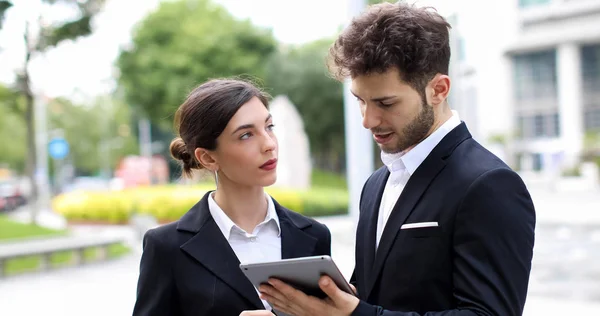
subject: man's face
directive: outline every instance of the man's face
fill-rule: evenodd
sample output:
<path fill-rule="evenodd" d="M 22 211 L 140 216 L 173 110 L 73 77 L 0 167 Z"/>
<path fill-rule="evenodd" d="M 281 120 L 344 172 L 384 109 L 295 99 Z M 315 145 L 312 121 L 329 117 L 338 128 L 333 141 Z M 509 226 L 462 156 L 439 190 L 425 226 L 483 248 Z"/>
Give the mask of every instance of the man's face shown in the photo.
<path fill-rule="evenodd" d="M 425 138 L 430 132 L 434 123 L 435 116 L 433 107 L 427 103 L 416 90 L 401 80 L 399 71 L 394 67 L 383 73 L 376 73 L 353 77 L 351 91 L 358 99 L 363 119 L 363 126 L 371 131 L 375 140 L 383 152 L 390 153 L 402 152 L 413 147 Z"/>

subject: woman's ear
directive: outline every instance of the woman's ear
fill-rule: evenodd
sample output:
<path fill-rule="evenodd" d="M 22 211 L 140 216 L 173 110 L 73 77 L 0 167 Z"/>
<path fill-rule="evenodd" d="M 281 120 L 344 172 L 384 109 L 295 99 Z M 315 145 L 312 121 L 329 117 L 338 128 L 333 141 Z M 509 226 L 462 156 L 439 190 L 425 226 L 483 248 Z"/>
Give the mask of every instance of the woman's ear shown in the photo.
<path fill-rule="evenodd" d="M 205 149 L 201 148 L 196 148 L 194 152 L 194 154 L 196 158 L 203 167 L 209 170 L 213 171 L 217 171 L 219 168 L 217 160 L 215 158 L 211 152 Z"/>

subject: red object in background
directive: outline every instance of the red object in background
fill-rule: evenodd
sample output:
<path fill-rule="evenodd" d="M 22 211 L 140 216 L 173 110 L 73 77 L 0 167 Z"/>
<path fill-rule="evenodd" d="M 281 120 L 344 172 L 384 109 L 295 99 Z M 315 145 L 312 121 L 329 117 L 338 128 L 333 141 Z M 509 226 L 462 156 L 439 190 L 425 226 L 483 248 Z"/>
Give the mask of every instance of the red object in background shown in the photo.
<path fill-rule="evenodd" d="M 115 177 L 118 178 L 122 181 L 125 188 L 155 184 L 161 184 L 168 183 L 169 179 L 169 173 L 168 164 L 165 158 L 157 154 L 150 159 L 140 156 L 127 156 L 121 160 L 115 172 Z"/>

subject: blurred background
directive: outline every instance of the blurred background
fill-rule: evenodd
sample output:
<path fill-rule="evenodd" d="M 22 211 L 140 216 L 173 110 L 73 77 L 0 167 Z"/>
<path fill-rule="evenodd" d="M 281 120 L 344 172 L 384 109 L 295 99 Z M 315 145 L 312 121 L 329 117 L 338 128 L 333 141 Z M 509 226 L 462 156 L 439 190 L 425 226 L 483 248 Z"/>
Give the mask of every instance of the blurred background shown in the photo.
<path fill-rule="evenodd" d="M 353 270 L 356 205 L 363 182 L 372 171 L 382 165 L 370 133 L 362 128 L 357 104 L 348 93 L 348 86 L 328 77 L 324 61 L 329 47 L 348 20 L 378 0 L 162 0 L 0 0 L 0 315 L 129 315 L 133 307 L 143 232 L 150 228 L 179 219 L 214 183 L 201 175 L 185 181 L 180 178 L 180 169 L 169 156 L 168 145 L 174 136 L 172 115 L 192 88 L 210 78 L 230 76 L 250 77 L 274 97 L 271 107 L 280 144 L 278 182 L 267 190 L 283 205 L 328 224 L 333 234 L 333 258 L 348 278 Z M 407 2 L 435 7 L 452 24 L 451 105 L 466 123 L 475 139 L 499 156 L 523 177 L 531 192 L 537 211 L 536 244 L 526 315 L 600 314 L 600 0 L 424 0 Z"/>

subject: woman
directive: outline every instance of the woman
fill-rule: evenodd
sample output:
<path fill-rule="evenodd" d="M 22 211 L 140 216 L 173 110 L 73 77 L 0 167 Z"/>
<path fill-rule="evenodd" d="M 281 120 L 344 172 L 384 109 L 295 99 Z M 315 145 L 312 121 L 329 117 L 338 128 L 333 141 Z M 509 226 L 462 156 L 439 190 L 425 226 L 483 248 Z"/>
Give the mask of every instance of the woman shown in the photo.
<path fill-rule="evenodd" d="M 184 175 L 190 176 L 194 169 L 206 169 L 215 175 L 217 190 L 208 193 L 178 221 L 149 231 L 144 236 L 136 303 L 132 315 L 224 315 L 238 315 L 245 310 L 270 310 L 268 303 L 261 300 L 256 289 L 240 270 L 239 262 L 256 262 L 317 255 L 329 255 L 331 236 L 326 226 L 284 208 L 264 192 L 264 187 L 274 184 L 276 177 L 278 143 L 273 131 L 273 120 L 267 108 L 267 98 L 259 89 L 247 82 L 235 80 L 212 80 L 197 87 L 177 111 L 175 121 L 180 136 L 171 142 L 171 155 L 182 163 Z"/>

